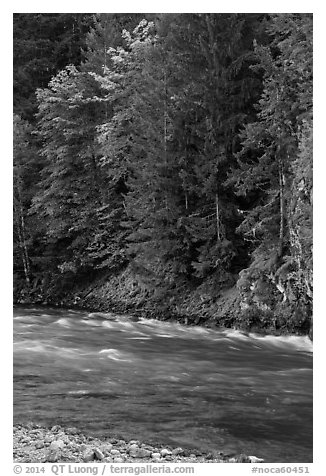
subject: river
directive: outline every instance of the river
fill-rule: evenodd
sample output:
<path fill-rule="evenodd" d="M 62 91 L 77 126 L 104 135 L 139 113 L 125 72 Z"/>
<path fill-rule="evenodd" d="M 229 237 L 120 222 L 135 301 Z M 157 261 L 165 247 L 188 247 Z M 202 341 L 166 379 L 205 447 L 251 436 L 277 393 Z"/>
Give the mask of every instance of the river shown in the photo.
<path fill-rule="evenodd" d="M 205 452 L 244 453 L 264 458 L 266 462 L 312 462 L 312 345 L 307 337 L 287 336 L 282 337 L 247 335 L 235 330 L 216 330 L 151 320 L 137 319 L 129 316 L 47 308 L 15 307 L 14 312 L 14 423 L 32 422 L 49 425 L 74 426 L 90 434 L 102 437 L 111 434 L 153 442 L 198 449 Z"/>

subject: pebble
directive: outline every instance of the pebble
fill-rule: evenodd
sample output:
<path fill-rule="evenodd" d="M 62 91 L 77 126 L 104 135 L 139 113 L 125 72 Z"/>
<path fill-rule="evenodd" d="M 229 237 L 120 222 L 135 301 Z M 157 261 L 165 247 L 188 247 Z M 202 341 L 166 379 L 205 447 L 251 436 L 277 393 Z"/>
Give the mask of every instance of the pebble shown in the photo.
<path fill-rule="evenodd" d="M 58 435 L 58 439 L 62 440 L 65 444 L 68 444 L 70 441 L 69 437 L 61 431 Z"/>
<path fill-rule="evenodd" d="M 94 450 L 90 448 L 87 448 L 83 453 L 83 461 L 85 462 L 89 462 L 94 460 L 94 455 L 95 457 Z"/>
<path fill-rule="evenodd" d="M 171 455 L 167 455 L 164 457 L 164 461 L 173 461 L 173 456 Z"/>
<path fill-rule="evenodd" d="M 64 440 L 59 439 L 61 440 L 56 440 L 51 442 L 50 446 L 50 450 L 54 451 L 59 450 L 63 448 L 64 448 L 65 444 L 63 441 Z"/>
<path fill-rule="evenodd" d="M 128 449 L 129 453 L 131 451 L 133 451 L 139 448 L 138 444 L 134 443 L 130 445 Z"/>
<path fill-rule="evenodd" d="M 30 435 L 34 436 L 35 435 L 39 435 L 41 433 L 39 429 L 34 429 L 29 431 Z"/>
<path fill-rule="evenodd" d="M 151 457 L 156 459 L 161 458 L 161 453 L 155 452 L 154 451 L 151 455 Z"/>
<path fill-rule="evenodd" d="M 14 437 L 13 441 L 14 451 L 14 462 L 29 463 L 85 462 L 86 463 L 95 461 L 121 463 L 139 461 L 158 463 L 166 462 L 179 463 L 189 462 L 202 463 L 208 462 L 213 463 L 241 462 L 254 463 L 262 463 L 262 459 L 255 456 L 237 455 L 226 455 L 222 453 L 204 454 L 194 449 L 189 456 L 189 450 L 185 450 L 180 447 L 173 448 L 165 447 L 158 448 L 134 439 L 127 442 L 123 440 L 108 437 L 103 440 L 86 436 L 73 429 L 66 430 L 60 426 L 56 425 L 52 427 L 53 433 L 48 428 L 33 426 L 16 426 L 14 428 Z"/>
<path fill-rule="evenodd" d="M 72 435 L 76 435 L 78 432 L 78 430 L 74 427 L 70 427 L 66 429 L 66 433 L 68 433 Z"/>
<path fill-rule="evenodd" d="M 60 452 L 58 451 L 49 451 L 46 456 L 46 462 L 48 462 L 52 463 L 57 462 L 60 456 Z"/>
<path fill-rule="evenodd" d="M 99 449 L 106 455 L 109 455 L 113 447 L 114 446 L 110 443 L 107 443 L 100 445 Z"/>
<path fill-rule="evenodd" d="M 100 460 L 104 459 L 104 454 L 99 448 L 95 448 L 94 451 L 96 458 Z"/>
<path fill-rule="evenodd" d="M 134 458 L 143 458 L 150 457 L 151 455 L 151 451 L 148 450 L 143 448 L 134 448 L 136 449 L 129 450 L 129 455 Z"/>
<path fill-rule="evenodd" d="M 172 455 L 184 455 L 184 450 L 180 447 L 176 448 L 172 450 Z"/>
<path fill-rule="evenodd" d="M 120 455 L 120 451 L 116 449 L 111 449 L 110 454 L 114 456 L 115 455 Z"/>

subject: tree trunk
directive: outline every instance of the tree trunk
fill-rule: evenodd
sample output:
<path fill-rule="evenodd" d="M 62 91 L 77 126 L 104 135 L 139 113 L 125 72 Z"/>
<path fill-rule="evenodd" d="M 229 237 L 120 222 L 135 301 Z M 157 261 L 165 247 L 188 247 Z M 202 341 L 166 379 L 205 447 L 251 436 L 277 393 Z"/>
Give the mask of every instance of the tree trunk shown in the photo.
<path fill-rule="evenodd" d="M 19 206 L 17 210 L 17 205 L 14 204 L 14 208 L 15 218 L 18 236 L 19 240 L 19 244 L 21 251 L 21 256 L 23 264 L 25 279 L 28 286 L 30 286 L 30 273 L 29 258 L 28 251 L 26 243 L 26 239 L 25 226 L 23 212 L 21 204 L 19 202 Z"/>
<path fill-rule="evenodd" d="M 282 256 L 284 243 L 284 225 L 285 213 L 284 192 L 285 179 L 284 174 L 284 168 L 282 159 L 280 157 L 279 162 L 279 183 L 280 205 L 280 216 L 279 237 L 279 256 Z"/>
<path fill-rule="evenodd" d="M 215 101 L 210 104 L 211 125 L 214 132 L 214 137 L 215 147 L 218 142 L 215 137 L 215 133 L 218 129 L 218 120 L 216 108 L 216 105 L 218 101 L 219 93 L 219 66 L 218 53 L 214 36 L 212 18 L 210 14 L 205 15 L 207 29 L 209 37 L 209 48 L 211 68 L 213 72 L 213 76 L 215 85 Z M 216 227 L 217 241 L 219 242 L 221 238 L 220 225 L 220 218 L 219 203 L 218 190 L 215 195 L 216 213 Z M 218 181 L 218 177 L 216 177 L 216 181 Z M 218 162 L 217 167 L 218 169 Z"/>
<path fill-rule="evenodd" d="M 218 196 L 217 192 L 215 197 L 216 205 L 216 222 L 217 238 L 218 243 L 220 240 L 220 226 L 219 211 L 219 207 Z"/>
<path fill-rule="evenodd" d="M 163 116 L 164 122 L 163 126 L 164 130 L 164 164 L 167 171 L 168 162 L 167 155 L 167 131 L 168 119 L 167 92 L 167 79 L 166 70 L 164 67 L 164 118 Z M 165 207 L 167 211 L 168 209 L 168 203 L 167 192 L 165 189 Z"/>

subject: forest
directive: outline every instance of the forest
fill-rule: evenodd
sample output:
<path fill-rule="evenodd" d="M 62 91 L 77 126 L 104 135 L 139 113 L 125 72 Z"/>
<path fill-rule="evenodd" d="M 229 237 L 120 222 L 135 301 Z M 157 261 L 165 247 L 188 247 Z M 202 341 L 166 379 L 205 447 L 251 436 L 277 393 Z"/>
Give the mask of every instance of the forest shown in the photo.
<path fill-rule="evenodd" d="M 112 309 L 122 312 L 137 312 L 163 319 L 174 319 L 190 324 L 220 325 L 264 332 L 308 334 L 312 328 L 313 276 L 312 240 L 313 100 L 313 14 L 270 14 L 262 13 L 80 14 L 14 13 L 13 200 L 14 302 L 83 307 L 99 310 Z"/>

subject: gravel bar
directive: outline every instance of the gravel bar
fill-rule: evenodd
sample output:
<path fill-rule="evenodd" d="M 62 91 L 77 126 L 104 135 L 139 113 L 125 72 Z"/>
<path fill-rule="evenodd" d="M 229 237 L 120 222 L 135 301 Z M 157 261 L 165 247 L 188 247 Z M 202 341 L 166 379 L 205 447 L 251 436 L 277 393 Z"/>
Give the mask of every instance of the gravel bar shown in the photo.
<path fill-rule="evenodd" d="M 108 436 L 101 439 L 91 436 L 87 436 L 75 428 L 64 428 L 58 425 L 49 428 L 36 424 L 30 423 L 22 425 L 15 425 L 13 439 L 13 461 L 23 463 L 48 463 L 64 462 L 89 463 L 93 462 L 130 463 L 142 463 L 146 462 L 157 463 L 254 463 L 264 462 L 262 459 L 242 454 L 238 455 L 226 455 L 222 452 L 204 453 L 198 450 L 159 445 L 153 446 L 137 440 L 124 440 Z"/>

